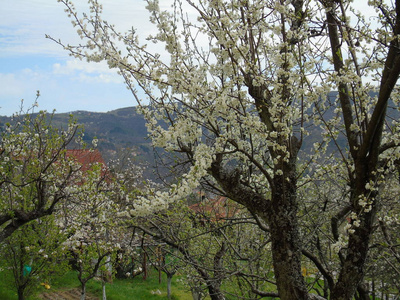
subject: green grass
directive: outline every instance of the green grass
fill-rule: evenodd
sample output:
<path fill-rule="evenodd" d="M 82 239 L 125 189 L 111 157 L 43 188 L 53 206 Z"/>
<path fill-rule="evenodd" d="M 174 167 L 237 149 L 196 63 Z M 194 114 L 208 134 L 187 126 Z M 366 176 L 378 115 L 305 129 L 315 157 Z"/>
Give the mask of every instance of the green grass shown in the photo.
<path fill-rule="evenodd" d="M 17 292 L 13 290 L 9 289 L 9 287 L 2 282 L 0 282 L 0 299 L 5 299 L 9 300 L 18 299 L 17 294 Z"/>
<path fill-rule="evenodd" d="M 167 279 L 163 273 L 161 285 L 158 282 L 158 272 L 153 271 L 145 281 L 141 275 L 133 279 L 128 279 L 122 280 L 114 279 L 114 282 L 106 285 L 107 300 L 129 300 L 133 299 L 138 300 L 156 300 L 167 299 Z M 61 277 L 55 277 L 50 280 L 51 290 L 45 290 L 43 286 L 38 286 L 36 294 L 26 298 L 29 300 L 38 300 L 38 294 L 67 289 L 79 288 L 80 286 L 76 273 L 72 270 Z M 18 300 L 17 294 L 10 281 L 6 280 L 3 271 L 0 277 L 0 300 Z M 191 294 L 181 283 L 177 282 L 178 276 L 174 276 L 172 283 L 172 300 L 192 300 Z M 101 299 L 102 291 L 101 281 L 96 280 L 91 280 L 87 285 L 87 291 Z M 161 295 L 151 293 L 151 291 L 156 291 L 161 290 Z M 237 299 L 228 295 L 227 295 L 227 299 Z M 225 286 L 225 289 L 232 292 L 230 288 Z M 268 286 L 263 289 L 268 290 Z M 270 299 L 266 296 L 265 300 Z"/>
<path fill-rule="evenodd" d="M 106 284 L 107 300 L 129 300 L 133 299 L 138 300 L 153 300 L 168 299 L 167 294 L 167 278 L 163 273 L 161 285 L 158 282 L 158 274 L 154 270 L 145 281 L 142 276 L 138 276 L 133 279 L 126 279 L 124 280 L 114 279 L 113 283 Z M 74 271 L 69 271 L 64 276 L 56 278 L 52 278 L 50 282 L 51 288 L 50 290 L 45 290 L 43 286 L 38 286 L 36 294 L 28 297 L 27 300 L 37 300 L 40 293 L 50 293 L 57 290 L 79 288 L 80 284 Z M 177 282 L 178 276 L 174 276 L 172 280 L 172 286 L 171 288 L 173 300 L 191 300 L 192 298 L 191 294 L 181 283 Z M 0 299 L 14 300 L 18 299 L 17 294 L 13 286 L 3 280 L 0 279 Z M 96 280 L 90 280 L 87 285 L 87 291 L 101 299 L 102 291 L 102 286 L 100 281 Z M 151 291 L 157 291 L 157 290 L 161 291 L 161 295 L 157 294 L 152 294 Z"/>
<path fill-rule="evenodd" d="M 161 285 L 158 282 L 158 275 L 154 271 L 145 281 L 142 276 L 138 276 L 133 279 L 119 280 L 114 280 L 114 282 L 106 285 L 107 299 L 110 300 L 129 300 L 134 299 L 143 300 L 147 299 L 151 300 L 162 299 L 167 299 L 167 278 L 163 273 Z M 192 299 L 191 293 L 181 284 L 177 282 L 178 276 L 173 276 L 171 289 L 172 293 L 172 299 L 177 300 L 188 300 Z M 88 283 L 88 291 L 98 296 L 101 296 L 102 290 L 101 282 L 93 280 Z M 161 295 L 151 293 L 151 291 L 157 291 L 157 290 L 161 291 Z"/>

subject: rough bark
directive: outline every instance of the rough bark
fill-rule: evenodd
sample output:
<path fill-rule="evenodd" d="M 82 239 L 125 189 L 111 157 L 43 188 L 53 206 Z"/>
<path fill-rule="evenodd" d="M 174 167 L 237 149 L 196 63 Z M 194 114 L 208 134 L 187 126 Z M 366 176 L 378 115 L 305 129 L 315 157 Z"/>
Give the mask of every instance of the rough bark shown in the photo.
<path fill-rule="evenodd" d="M 274 177 L 274 186 L 272 200 L 271 211 L 265 221 L 269 223 L 271 237 L 273 261 L 275 276 L 280 299 L 309 299 L 303 278 L 301 274 L 301 246 L 298 229 L 297 222 L 296 186 L 294 182 L 287 182 L 283 176 Z"/>
<path fill-rule="evenodd" d="M 192 296 L 193 300 L 199 300 L 201 299 L 199 289 L 197 287 L 193 287 L 191 288 Z"/>
<path fill-rule="evenodd" d="M 341 269 L 336 285 L 332 292 L 331 300 L 351 300 L 363 279 L 365 271 L 365 264 L 367 256 L 370 238 L 372 233 L 373 220 L 376 213 L 375 211 L 363 216 L 360 227 L 354 228 L 355 232 L 350 235 L 346 257 Z"/>
<path fill-rule="evenodd" d="M 281 300 L 298 299 L 309 299 L 305 283 L 301 271 L 301 244 L 298 227 L 297 216 L 298 211 L 297 196 L 297 184 L 296 165 L 297 153 L 300 145 L 295 138 L 292 138 L 292 143 L 288 145 L 290 152 L 290 157 L 289 162 L 282 161 L 279 167 L 283 172 L 279 177 L 276 172 L 271 186 L 272 192 L 270 209 L 265 212 L 264 219 L 270 228 L 273 262 L 278 291 Z"/>

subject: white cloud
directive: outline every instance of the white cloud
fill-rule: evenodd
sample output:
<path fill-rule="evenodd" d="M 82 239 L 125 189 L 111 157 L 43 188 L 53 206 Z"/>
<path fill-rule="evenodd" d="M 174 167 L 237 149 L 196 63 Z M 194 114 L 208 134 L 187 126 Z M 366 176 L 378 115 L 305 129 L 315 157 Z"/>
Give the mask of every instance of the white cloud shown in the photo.
<path fill-rule="evenodd" d="M 115 70 L 111 69 L 110 70 L 105 62 L 95 63 L 89 63 L 78 59 L 74 59 L 72 60 L 67 60 L 65 64 L 57 63 L 53 65 L 53 69 L 55 74 L 71 74 L 75 72 L 76 71 L 83 71 L 87 73 L 108 73 L 115 74 L 116 72 Z"/>
<path fill-rule="evenodd" d="M 46 33 L 56 39 L 59 38 L 67 43 L 76 44 L 80 41 L 67 15 L 64 11 L 65 8 L 63 4 L 56 1 L 46 0 L 15 0 L 6 2 L 0 4 L 0 38 L 1 56 L 31 54 L 45 54 L 57 57 L 67 57 L 68 53 L 51 40 L 45 38 Z M 132 26 L 142 32 L 146 32 L 152 27 L 149 23 L 147 10 L 145 8 L 145 1 L 129 0 L 101 0 L 104 8 L 104 19 L 115 25 L 118 30 L 123 32 L 129 30 Z M 88 5 L 86 0 L 75 0 L 74 3 L 79 13 L 88 11 Z"/>
<path fill-rule="evenodd" d="M 82 74 L 79 74 L 79 80 L 84 83 L 107 83 L 105 84 L 114 83 L 123 83 L 121 78 L 119 76 L 115 76 L 104 74 L 100 74 L 96 76 L 90 76 L 84 73 L 80 73 Z"/>
<path fill-rule="evenodd" d="M 0 115 L 10 115 L 18 111 L 20 111 L 23 99 L 26 99 L 24 106 L 30 106 L 34 101 L 37 88 L 36 89 L 32 86 L 36 85 L 36 78 L 33 71 L 28 69 L 22 71 L 14 74 L 10 73 L 0 73 L 0 80 L 1 84 L 0 93 Z"/>
<path fill-rule="evenodd" d="M 115 69 L 110 69 L 106 62 L 94 63 L 90 63 L 76 59 L 68 60 L 64 63 L 57 63 L 53 64 L 53 75 L 69 75 L 76 80 L 79 80 L 83 82 L 112 83 L 123 83 L 123 79 L 120 77 Z"/>
<path fill-rule="evenodd" d="M 15 74 L 0 73 L 0 81 L 2 86 L 0 89 L 0 97 L 17 97 L 20 93 L 20 91 L 24 89 L 23 86 L 22 82 L 17 78 Z"/>
<path fill-rule="evenodd" d="M 72 74 L 62 74 L 54 75 L 52 70 L 45 70 L 41 69 L 35 70 L 27 68 L 13 74 L 9 73 L 0 73 L 0 81 L 3 85 L 0 89 L 0 115 L 10 115 L 20 110 L 21 103 L 21 99 L 25 99 L 24 104 L 25 109 L 35 102 L 36 91 L 40 90 L 41 95 L 38 101 L 40 110 L 53 111 L 54 108 L 58 112 L 66 112 L 78 110 L 101 111 L 106 111 L 123 107 L 134 105 L 133 99 L 123 83 L 117 82 L 122 80 L 114 74 L 106 73 L 87 73 L 83 71 L 78 71 Z"/>

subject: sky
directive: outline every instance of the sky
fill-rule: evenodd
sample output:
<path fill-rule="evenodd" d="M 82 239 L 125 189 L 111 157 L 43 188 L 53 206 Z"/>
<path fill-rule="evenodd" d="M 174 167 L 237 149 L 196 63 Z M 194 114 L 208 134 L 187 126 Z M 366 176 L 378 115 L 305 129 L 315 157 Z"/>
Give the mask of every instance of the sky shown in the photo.
<path fill-rule="evenodd" d="M 54 42 L 45 38 L 46 34 L 70 44 L 79 43 L 79 39 L 64 10 L 64 6 L 56 0 L 0 0 L 0 114 L 9 116 L 23 108 L 25 110 L 35 102 L 37 91 L 41 91 L 37 109 L 51 111 L 56 110 L 57 113 L 71 112 L 79 110 L 102 112 L 135 105 L 135 101 L 130 92 L 126 88 L 121 77 L 102 63 L 87 63 L 68 56 L 67 52 Z M 124 32 L 133 26 L 138 31 L 139 35 L 146 36 L 154 30 L 152 26 L 148 21 L 149 14 L 145 8 L 145 0 L 101 0 L 104 10 L 104 19 L 115 25 L 118 30 Z M 79 12 L 87 7 L 87 0 L 74 0 L 74 4 Z M 359 10 L 366 6 L 366 0 L 357 0 Z M 167 8 L 169 0 L 160 0 L 162 7 Z"/>
<path fill-rule="evenodd" d="M 64 6 L 56 0 L 0 0 L 0 114 L 9 116 L 21 109 L 21 102 L 23 98 L 23 109 L 27 109 L 35 102 L 37 90 L 41 91 L 37 109 L 51 111 L 55 109 L 57 113 L 81 110 L 103 112 L 135 105 L 134 99 L 125 86 L 122 79 L 115 71 L 109 70 L 105 64 L 93 63 L 87 63 L 69 56 L 67 52 L 54 42 L 45 38 L 46 34 L 70 44 L 80 41 L 64 10 Z M 104 11 L 104 18 L 115 24 L 119 30 L 124 32 L 133 26 L 141 33 L 146 34 L 152 24 L 147 21 L 149 16 L 143 0 L 102 0 Z M 74 4 L 78 10 L 87 7 L 87 0 L 74 0 Z"/>

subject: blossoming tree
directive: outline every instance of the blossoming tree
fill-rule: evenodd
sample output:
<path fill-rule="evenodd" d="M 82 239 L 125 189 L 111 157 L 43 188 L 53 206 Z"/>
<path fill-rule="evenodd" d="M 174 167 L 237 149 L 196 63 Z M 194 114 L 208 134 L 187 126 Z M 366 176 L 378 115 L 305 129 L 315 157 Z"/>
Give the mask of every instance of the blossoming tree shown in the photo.
<path fill-rule="evenodd" d="M 126 204 L 124 200 L 135 197 L 137 192 L 134 188 L 137 177 L 142 169 L 136 166 L 128 160 L 132 169 L 126 172 L 118 168 L 118 162 L 113 161 L 108 167 L 97 149 L 80 149 L 78 150 L 67 150 L 67 156 L 80 168 L 80 172 L 71 177 L 71 185 L 69 191 L 68 198 L 57 215 L 61 227 L 69 231 L 69 236 L 65 244 L 72 254 L 74 267 L 77 271 L 79 281 L 81 285 L 81 299 L 84 300 L 86 296 L 86 283 L 96 277 L 102 280 L 103 295 L 102 299 L 106 299 L 106 283 L 111 281 L 115 271 L 114 266 L 117 261 L 123 259 L 119 254 L 130 258 L 135 252 L 135 246 L 132 242 L 131 232 L 127 227 L 127 213 L 124 209 Z M 131 170 L 137 170 L 132 175 Z"/>
<path fill-rule="evenodd" d="M 10 124 L 5 124 L 4 129 L 1 133 L 0 144 L 0 242 L 4 240 L 20 227 L 31 221 L 53 213 L 59 203 L 66 199 L 68 192 L 68 186 L 71 176 L 79 171 L 70 160 L 65 157 L 67 146 L 73 143 L 75 137 L 79 140 L 79 128 L 71 118 L 68 128 L 63 130 L 53 127 L 51 114 L 41 112 L 36 115 L 30 114 L 14 116 L 14 122 Z"/>
<path fill-rule="evenodd" d="M 147 0 L 151 20 L 159 31 L 148 38 L 148 42 L 165 46 L 160 54 L 151 46 L 142 45 L 134 29 L 122 34 L 101 18 L 101 5 L 95 0 L 90 1 L 90 13 L 79 16 L 70 0 L 61 0 L 84 43 L 76 46 L 59 43 L 74 56 L 96 62 L 105 60 L 111 68 L 117 68 L 131 90 L 148 122 L 148 128 L 155 146 L 184 154 L 188 168 L 182 178 L 167 191 L 155 193 L 135 205 L 135 212 L 140 215 L 151 209 L 165 209 L 170 202 L 186 196 L 202 182 L 218 190 L 247 209 L 268 224 L 277 290 L 281 299 L 309 299 L 317 296 L 308 293 L 301 270 L 302 247 L 298 216 L 298 179 L 308 176 L 302 183 L 313 182 L 315 171 L 309 167 L 324 153 L 325 144 L 330 141 L 337 145 L 341 165 L 344 169 L 349 193 L 336 218 L 340 223 L 350 215 L 351 233 L 346 243 L 338 277 L 330 276 L 330 299 L 351 299 L 362 281 L 375 218 L 380 207 L 379 188 L 386 175 L 391 172 L 399 153 L 398 121 L 386 122 L 388 99 L 398 108 L 397 80 L 400 73 L 399 31 L 400 27 L 400 1 L 368 1 L 376 17 L 370 25 L 348 0 L 224 0 L 172 1 L 171 11 L 161 10 L 157 1 Z M 315 158 L 302 160 L 299 152 L 307 137 L 309 123 L 322 126 L 325 133 L 315 145 Z M 339 91 L 332 103 L 335 115 L 328 114 L 329 102 L 326 95 L 333 90 Z M 138 88 L 148 96 L 141 100 Z M 344 137 L 344 144 L 336 143 L 340 136 Z"/>
<path fill-rule="evenodd" d="M 32 295 L 41 285 L 46 288 L 50 288 L 51 281 L 54 277 L 63 275 L 68 268 L 67 252 L 63 244 L 67 237 L 66 232 L 61 230 L 56 224 L 54 215 L 49 215 L 32 221 L 24 225 L 18 229 L 0 245 L 1 250 L 0 263 L 3 269 L 1 273 L 2 280 L 10 283 L 15 286 L 19 300 L 26 299 L 28 295 Z M 7 276 L 6 270 L 10 270 L 12 275 Z"/>
<path fill-rule="evenodd" d="M 156 241 L 176 251 L 167 250 L 177 263 L 181 265 L 180 273 L 186 275 L 185 281 L 191 288 L 193 299 L 200 299 L 198 294 L 207 294 L 211 300 L 224 300 L 226 295 L 240 298 L 245 297 L 253 298 L 258 296 L 271 297 L 277 296 L 276 292 L 261 292 L 256 289 L 268 281 L 272 287 L 274 280 L 268 274 L 271 269 L 270 254 L 268 250 L 270 245 L 268 237 L 257 225 L 253 218 L 249 218 L 245 213 L 240 213 L 238 205 L 234 205 L 226 203 L 210 207 L 210 202 L 197 203 L 196 212 L 192 208 L 188 208 L 184 202 L 176 203 L 167 210 L 158 212 L 144 218 L 135 218 L 133 225 L 148 235 L 152 236 Z"/>
<path fill-rule="evenodd" d="M 68 239 L 65 244 L 71 253 L 74 259 L 74 264 L 77 271 L 79 281 L 81 285 L 81 300 L 86 298 L 86 283 L 98 275 L 102 279 L 103 287 L 103 299 L 106 299 L 105 287 L 105 283 L 111 280 L 112 276 L 112 269 L 111 265 L 117 249 L 119 249 L 119 233 L 120 229 L 116 213 L 117 205 L 113 196 L 117 188 L 109 171 L 108 171 L 99 151 L 91 149 L 85 149 L 83 150 L 68 150 L 67 154 L 75 164 L 80 166 L 80 172 L 70 179 L 73 184 L 70 188 L 68 199 L 58 215 L 59 222 L 59 226 L 70 232 Z"/>

